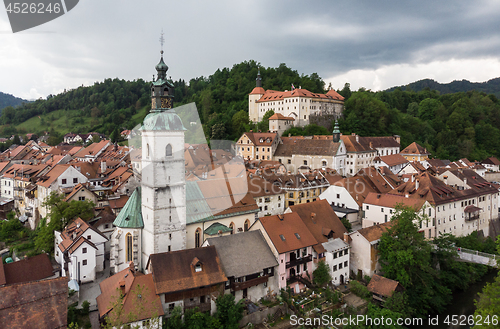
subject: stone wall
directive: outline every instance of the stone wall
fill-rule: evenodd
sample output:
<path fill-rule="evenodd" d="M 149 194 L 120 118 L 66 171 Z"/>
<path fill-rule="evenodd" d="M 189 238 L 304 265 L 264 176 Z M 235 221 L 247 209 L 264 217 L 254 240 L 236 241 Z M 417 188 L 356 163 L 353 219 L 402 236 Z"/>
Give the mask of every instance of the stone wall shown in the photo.
<path fill-rule="evenodd" d="M 332 131 L 333 129 L 333 124 L 336 118 L 336 115 L 332 114 L 325 114 L 323 115 L 310 115 L 309 119 L 309 123 L 311 124 L 315 124 L 319 126 L 325 127 L 328 131 Z"/>
<path fill-rule="evenodd" d="M 263 323 L 263 321 L 268 319 L 268 314 L 272 314 L 270 315 L 273 316 L 280 310 L 282 315 L 287 314 L 287 307 L 283 305 L 278 305 L 271 308 L 265 308 L 260 311 L 257 311 L 253 313 L 244 316 L 240 322 L 239 323 L 240 328 L 245 326 L 249 323 L 251 323 L 255 325 Z"/>

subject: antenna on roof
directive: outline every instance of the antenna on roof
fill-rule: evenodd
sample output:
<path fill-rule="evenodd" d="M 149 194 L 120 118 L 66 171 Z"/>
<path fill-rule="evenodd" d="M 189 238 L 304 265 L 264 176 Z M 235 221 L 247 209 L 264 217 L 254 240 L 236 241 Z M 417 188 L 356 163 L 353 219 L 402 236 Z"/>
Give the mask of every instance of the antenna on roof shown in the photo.
<path fill-rule="evenodd" d="M 163 28 L 161 34 L 161 35 L 159 39 L 161 46 L 161 56 L 163 56 L 163 48 L 164 42 L 165 40 L 163 36 L 164 36 Z"/>

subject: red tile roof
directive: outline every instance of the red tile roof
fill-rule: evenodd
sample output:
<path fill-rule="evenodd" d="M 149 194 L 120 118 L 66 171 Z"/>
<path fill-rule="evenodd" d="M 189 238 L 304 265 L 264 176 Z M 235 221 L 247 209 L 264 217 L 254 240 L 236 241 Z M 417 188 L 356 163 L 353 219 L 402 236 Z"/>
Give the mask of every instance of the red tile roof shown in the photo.
<path fill-rule="evenodd" d="M 132 268 L 129 267 L 106 279 L 100 283 L 101 294 L 97 298 L 99 314 L 101 318 L 107 315 L 113 320 L 123 323 L 128 323 L 163 316 L 164 314 L 160 298 L 155 292 L 153 278 L 151 273 L 145 275 L 134 270 L 132 262 Z M 119 298 L 119 294 L 123 294 L 122 304 L 122 308 L 119 313 L 114 312 L 114 307 L 118 305 Z"/>
<path fill-rule="evenodd" d="M 394 292 L 403 291 L 404 289 L 399 282 L 374 274 L 371 279 L 367 287 L 369 291 L 375 294 L 380 295 L 386 297 L 391 297 Z"/>
<path fill-rule="evenodd" d="M 66 328 L 67 324 L 68 290 L 68 281 L 66 277 L 61 278 L 8 285 L 0 288 L 0 326 L 8 324 L 5 328 L 14 329 L 41 328 Z"/>
<path fill-rule="evenodd" d="M 3 265 L 3 271 L 5 274 L 5 284 L 11 284 L 18 283 L 41 280 L 53 276 L 53 268 L 47 254 L 39 254 L 41 255 L 34 256 L 11 263 Z M 0 273 L 0 285 L 1 281 L 2 273 Z"/>
<path fill-rule="evenodd" d="M 400 152 L 401 154 L 410 155 L 416 154 L 417 155 L 430 155 L 430 153 L 424 148 L 415 142 L 414 142 L 408 146 L 403 150 Z"/>
<path fill-rule="evenodd" d="M 331 90 L 325 94 L 317 93 L 313 93 L 305 89 L 296 89 L 294 90 L 281 92 L 279 91 L 269 90 L 265 91 L 265 94 L 256 102 L 262 102 L 280 100 L 287 98 L 294 97 L 305 97 L 319 99 L 344 101 L 344 97 L 339 94 L 335 91 Z M 257 88 L 254 88 L 251 94 L 255 92 Z M 258 89 L 259 92 L 263 90 Z"/>
<path fill-rule="evenodd" d="M 296 212 L 282 214 L 280 215 L 268 216 L 259 218 L 262 224 L 272 242 L 276 249 L 280 254 L 318 244 L 318 242 L 309 230 L 300 217 Z"/>
<path fill-rule="evenodd" d="M 163 253 L 151 254 L 148 263 L 150 266 L 157 294 L 166 294 L 220 284 L 228 280 L 224 273 L 215 246 L 208 246 L 208 247 L 189 249 Z M 201 264 L 201 271 L 196 272 L 192 262 L 196 257 Z"/>

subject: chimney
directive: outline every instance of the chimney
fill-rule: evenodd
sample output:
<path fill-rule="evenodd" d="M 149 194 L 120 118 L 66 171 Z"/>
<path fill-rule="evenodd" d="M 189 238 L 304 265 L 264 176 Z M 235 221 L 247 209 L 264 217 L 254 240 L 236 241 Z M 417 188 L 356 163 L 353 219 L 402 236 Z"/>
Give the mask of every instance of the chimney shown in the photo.
<path fill-rule="evenodd" d="M 105 172 L 106 170 L 106 163 L 105 161 L 101 161 L 101 172 Z"/>
<path fill-rule="evenodd" d="M 405 195 L 405 198 L 409 198 L 409 194 L 407 192 Z"/>
<path fill-rule="evenodd" d="M 392 136 L 394 137 L 395 141 L 399 144 L 400 144 L 400 137 L 401 136 L 397 135 Z"/>
<path fill-rule="evenodd" d="M 447 180 L 448 178 L 448 176 L 443 176 L 443 177 L 445 184 L 449 185 L 448 184 Z"/>
<path fill-rule="evenodd" d="M 349 236 L 347 232 L 344 232 L 344 242 L 348 244 L 349 244 L 349 240 L 350 240 Z"/>
<path fill-rule="evenodd" d="M 415 189 L 418 190 L 419 186 L 419 181 L 417 178 L 415 181 Z"/>
<path fill-rule="evenodd" d="M 312 212 L 311 215 L 311 219 L 314 223 L 315 221 L 314 222 L 316 214 L 317 213 Z"/>
<path fill-rule="evenodd" d="M 356 135 L 356 142 L 359 143 L 359 135 L 356 134 L 355 137 Z"/>
<path fill-rule="evenodd" d="M 370 141 L 369 145 L 370 149 L 373 149 L 373 143 Z"/>

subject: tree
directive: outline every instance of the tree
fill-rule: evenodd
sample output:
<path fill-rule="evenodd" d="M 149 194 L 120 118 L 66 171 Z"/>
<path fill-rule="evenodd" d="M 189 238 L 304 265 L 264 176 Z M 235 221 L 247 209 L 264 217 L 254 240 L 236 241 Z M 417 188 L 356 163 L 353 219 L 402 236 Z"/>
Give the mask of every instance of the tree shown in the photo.
<path fill-rule="evenodd" d="M 352 230 L 352 225 L 346 217 L 345 216 L 340 219 L 342 223 L 348 232 L 351 232 Z"/>
<path fill-rule="evenodd" d="M 237 139 L 238 138 L 246 131 L 250 124 L 248 112 L 244 110 L 240 110 L 233 115 L 232 120 L 232 122 L 233 132 Z"/>
<path fill-rule="evenodd" d="M 439 312 L 443 310 L 445 305 L 451 301 L 451 290 L 447 287 L 441 284 L 437 270 L 431 266 L 431 259 L 432 246 L 419 231 L 418 227 L 419 223 L 428 219 L 419 215 L 410 207 L 398 207 L 393 218 L 394 224 L 382 235 L 379 247 L 380 255 L 379 261 L 382 267 L 382 271 L 385 277 L 398 281 L 406 290 L 410 301 L 410 305 L 415 311 L 417 315 L 421 316 L 426 314 L 431 310 Z"/>
<path fill-rule="evenodd" d="M 479 295 L 479 299 L 475 301 L 476 310 L 474 316 L 481 316 L 483 320 L 482 326 L 475 326 L 474 328 L 499 328 L 499 322 L 494 324 L 491 321 L 493 315 L 497 315 L 497 320 L 499 321 L 498 316 L 500 313 L 500 274 L 498 274 L 494 282 L 487 284 Z M 500 237 L 497 237 L 497 251 L 500 255 Z M 484 320 L 488 317 L 490 319 L 490 323 L 485 323 Z M 500 260 L 497 260 L 497 264 L 500 263 Z"/>
<path fill-rule="evenodd" d="M 322 286 L 332 280 L 332 278 L 330 274 L 330 270 L 329 266 L 323 261 L 320 261 L 317 268 L 313 271 L 313 283 L 317 285 L 318 286 Z"/>
<path fill-rule="evenodd" d="M 226 329 L 239 329 L 239 322 L 243 316 L 243 300 L 241 300 L 237 303 L 235 303 L 235 299 L 233 295 L 229 294 L 224 295 L 220 296 L 216 299 L 217 312 L 216 310 L 215 316 Z"/>
<path fill-rule="evenodd" d="M 269 118 L 276 113 L 272 110 L 268 110 L 264 115 L 262 121 L 260 121 L 257 125 L 259 130 L 263 132 L 267 132 L 269 129 Z"/>
<path fill-rule="evenodd" d="M 58 230 L 63 229 L 70 221 L 79 217 L 86 221 L 90 219 L 95 215 L 93 210 L 95 205 L 90 200 L 80 201 L 73 200 L 69 202 L 64 201 L 65 196 L 56 192 L 52 192 L 44 201 L 43 206 L 49 208 L 49 212 L 50 222 L 54 222 Z"/>

